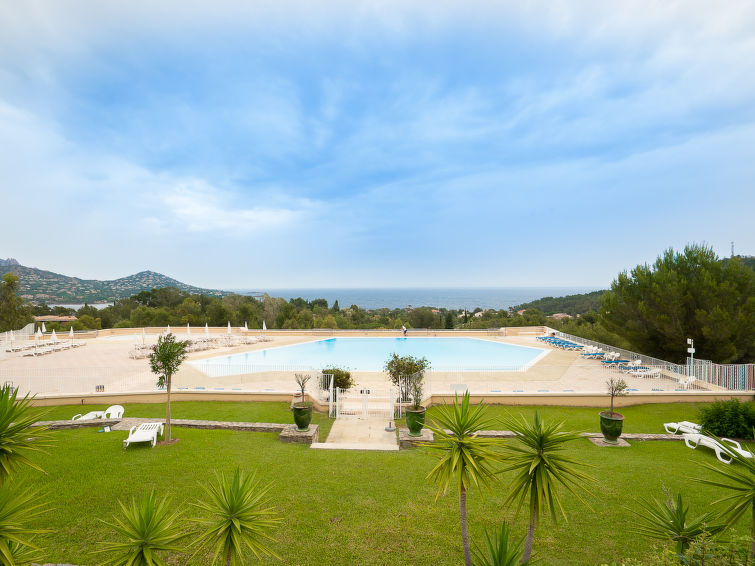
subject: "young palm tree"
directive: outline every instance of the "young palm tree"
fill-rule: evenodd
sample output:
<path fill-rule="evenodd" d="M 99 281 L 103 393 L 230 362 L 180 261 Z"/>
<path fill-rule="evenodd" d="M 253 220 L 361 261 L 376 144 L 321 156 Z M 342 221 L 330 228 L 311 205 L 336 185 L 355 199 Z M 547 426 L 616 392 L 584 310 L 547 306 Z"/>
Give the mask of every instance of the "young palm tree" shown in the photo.
<path fill-rule="evenodd" d="M 192 504 L 211 515 L 210 519 L 196 519 L 207 528 L 198 540 L 199 547 L 194 555 L 209 545 L 215 546 L 213 564 L 222 559 L 226 566 L 242 564 L 247 550 L 251 551 L 259 561 L 266 557 L 281 558 L 266 543 L 275 539 L 268 533 L 282 521 L 266 499 L 270 486 L 260 486 L 254 475 L 249 476 L 237 468 L 231 477 L 219 475 L 216 483 L 205 488 L 210 500 Z"/>
<path fill-rule="evenodd" d="M 587 491 L 586 485 L 596 480 L 577 468 L 585 464 L 562 454 L 567 443 L 580 438 L 579 433 L 562 431 L 563 422 L 557 423 L 545 423 L 536 411 L 531 424 L 523 418 L 517 419 L 508 419 L 503 422 L 504 426 L 513 432 L 519 441 L 518 443 L 505 443 L 504 450 L 509 456 L 502 472 L 515 471 L 515 475 L 511 482 L 511 491 L 505 502 L 507 504 L 518 499 L 518 510 L 529 497 L 529 525 L 525 541 L 525 546 L 522 563 L 529 561 L 538 518 L 549 509 L 553 522 L 558 520 L 556 508 L 560 511 L 562 516 L 567 519 L 556 490 L 559 483 L 584 503 L 577 489 Z"/>
<path fill-rule="evenodd" d="M 49 444 L 49 431 L 44 427 L 33 427 L 39 416 L 33 412 L 28 395 L 21 399 L 17 399 L 17 391 L 6 384 L 0 390 L 0 564 L 22 564 L 29 563 L 37 557 L 35 553 L 39 550 L 32 542 L 32 534 L 46 532 L 26 526 L 43 511 L 44 505 L 35 493 L 21 489 L 17 486 L 11 489 L 9 479 L 12 473 L 21 465 L 26 465 L 42 472 L 42 469 L 27 456 L 34 451 L 40 451 Z"/>
<path fill-rule="evenodd" d="M 20 465 L 26 465 L 42 472 L 40 467 L 28 458 L 29 453 L 35 451 L 42 451 L 43 447 L 49 446 L 49 431 L 44 427 L 34 427 L 33 424 L 38 420 L 39 414 L 35 414 L 31 405 L 31 400 L 28 395 L 21 399 L 17 399 L 17 390 L 5 385 L 0 390 L 0 485 L 4 484 L 13 471 Z"/>
<path fill-rule="evenodd" d="M 698 478 L 702 483 L 722 488 L 729 491 L 729 495 L 713 502 L 714 506 L 722 504 L 724 508 L 720 514 L 727 526 L 733 525 L 741 517 L 750 514 L 750 535 L 751 543 L 750 552 L 751 558 L 755 559 L 755 459 L 743 457 L 737 453 L 729 451 L 732 462 L 727 465 L 705 463 L 701 464 L 710 471 L 718 475 L 721 479 Z"/>
<path fill-rule="evenodd" d="M 665 502 L 660 502 L 654 499 L 647 501 L 639 501 L 640 512 L 633 511 L 640 519 L 640 524 L 632 528 L 633 531 L 651 538 L 661 540 L 673 540 L 676 544 L 676 552 L 678 556 L 684 555 L 693 541 L 703 535 L 715 535 L 722 531 L 725 525 L 715 522 L 713 513 L 706 513 L 694 519 L 687 519 L 689 507 L 684 505 L 681 493 L 677 495 L 675 502 L 672 498 Z"/>
<path fill-rule="evenodd" d="M 45 503 L 40 502 L 40 498 L 30 490 L 19 490 L 17 486 L 12 489 L 7 482 L 0 489 L 0 564 L 12 566 L 16 564 L 27 564 L 38 559 L 39 548 L 32 543 L 33 535 L 47 531 L 26 527 L 28 522 L 38 517 L 44 510 Z"/>
<path fill-rule="evenodd" d="M 433 424 L 427 426 L 434 434 L 434 443 L 423 444 L 432 452 L 437 452 L 439 461 L 427 476 L 439 483 L 436 499 L 442 494 L 446 494 L 452 486 L 458 491 L 460 510 L 460 523 L 465 562 L 467 566 L 471 566 L 471 558 L 467 527 L 466 499 L 468 489 L 472 486 L 483 487 L 496 478 L 492 465 L 500 460 L 500 455 L 491 449 L 501 442 L 497 439 L 478 437 L 477 432 L 490 426 L 493 422 L 485 416 L 485 405 L 470 406 L 469 392 L 466 392 L 461 402 L 456 398 L 453 405 L 443 405 L 433 418 Z"/>
<path fill-rule="evenodd" d="M 179 527 L 180 512 L 170 512 L 168 498 L 158 499 L 153 490 L 140 501 L 133 499 L 128 507 L 119 501 L 123 514 L 122 518 L 114 517 L 113 522 L 101 521 L 113 528 L 121 535 L 126 538 L 126 542 L 113 542 L 103 543 L 101 549 L 96 553 L 108 553 L 112 555 L 101 565 L 106 566 L 165 566 L 166 562 L 157 554 L 164 552 L 180 552 L 185 550 L 176 544 L 187 535 Z"/>
<path fill-rule="evenodd" d="M 172 377 L 178 370 L 181 364 L 187 356 L 186 349 L 188 345 L 188 341 L 177 341 L 175 336 L 171 332 L 165 336 L 158 337 L 158 341 L 149 357 L 151 371 L 158 376 L 157 386 L 166 388 L 167 393 L 166 416 L 166 437 L 167 441 L 171 441 L 171 393 Z"/>
<path fill-rule="evenodd" d="M 504 521 L 499 530 L 494 531 L 492 535 L 485 531 L 485 545 L 484 549 L 479 548 L 475 549 L 474 556 L 474 566 L 514 566 L 522 562 L 524 536 L 518 540 L 513 540 L 510 528 Z"/>

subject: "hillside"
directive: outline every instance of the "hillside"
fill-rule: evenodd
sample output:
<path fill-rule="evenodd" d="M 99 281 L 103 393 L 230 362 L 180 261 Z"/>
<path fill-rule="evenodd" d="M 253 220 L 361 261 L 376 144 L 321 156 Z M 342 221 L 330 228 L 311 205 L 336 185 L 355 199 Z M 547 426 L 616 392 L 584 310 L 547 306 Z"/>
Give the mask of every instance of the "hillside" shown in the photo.
<path fill-rule="evenodd" d="M 54 304 L 107 302 L 128 297 L 145 290 L 149 291 L 154 288 L 175 287 L 188 293 L 221 296 L 230 294 L 224 291 L 203 289 L 186 284 L 156 272 L 144 271 L 125 277 L 109 281 L 93 280 L 86 280 L 21 265 L 11 260 L 1 260 L 0 265 L 0 277 L 7 272 L 11 272 L 19 276 L 20 295 L 32 302 Z"/>
<path fill-rule="evenodd" d="M 600 298 L 606 291 L 601 290 L 585 294 L 578 294 L 561 297 L 546 297 L 511 308 L 515 311 L 537 308 L 548 316 L 557 313 L 566 313 L 574 316 L 584 314 L 591 310 L 598 310 L 600 303 Z"/>

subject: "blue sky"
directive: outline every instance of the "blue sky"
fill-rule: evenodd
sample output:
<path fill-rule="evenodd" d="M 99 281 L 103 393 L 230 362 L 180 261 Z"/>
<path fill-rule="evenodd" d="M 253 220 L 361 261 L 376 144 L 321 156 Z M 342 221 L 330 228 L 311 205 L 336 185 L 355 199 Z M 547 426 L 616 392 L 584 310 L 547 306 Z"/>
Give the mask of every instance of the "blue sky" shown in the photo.
<path fill-rule="evenodd" d="M 0 257 L 16 257 L 21 263 L 81 277 L 110 279 L 150 268 L 195 285 L 231 288 L 429 286 L 607 286 L 619 271 L 653 260 L 665 249 L 703 241 L 725 256 L 733 239 L 738 253 L 755 254 L 755 5 L 751 2 L 336 2 L 91 2 L 1 0 L 0 9 L 0 179 L 3 233 Z"/>

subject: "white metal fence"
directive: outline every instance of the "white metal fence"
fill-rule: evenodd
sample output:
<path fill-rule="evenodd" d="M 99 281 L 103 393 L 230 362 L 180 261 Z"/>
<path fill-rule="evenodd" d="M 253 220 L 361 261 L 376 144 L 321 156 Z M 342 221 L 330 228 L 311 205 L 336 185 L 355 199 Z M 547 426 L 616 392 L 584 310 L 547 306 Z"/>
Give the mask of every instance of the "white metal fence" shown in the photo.
<path fill-rule="evenodd" d="M 392 387 L 379 389 L 362 387 L 345 390 L 337 388 L 336 399 L 336 418 L 351 416 L 366 419 L 372 417 L 384 418 L 389 420 L 394 418 L 397 393 L 396 389 Z"/>
<path fill-rule="evenodd" d="M 641 366 L 656 369 L 669 376 L 676 376 L 677 380 L 691 376 L 696 378 L 698 385 L 707 384 L 715 388 L 732 391 L 748 391 L 755 390 L 755 364 L 717 364 L 708 360 L 696 359 L 690 364 L 691 359 L 687 358 L 687 364 L 677 364 L 628 350 L 623 349 L 565 333 L 557 332 L 558 336 L 586 346 L 593 346 L 608 352 L 618 352 L 622 358 L 630 361 L 641 360 Z"/>

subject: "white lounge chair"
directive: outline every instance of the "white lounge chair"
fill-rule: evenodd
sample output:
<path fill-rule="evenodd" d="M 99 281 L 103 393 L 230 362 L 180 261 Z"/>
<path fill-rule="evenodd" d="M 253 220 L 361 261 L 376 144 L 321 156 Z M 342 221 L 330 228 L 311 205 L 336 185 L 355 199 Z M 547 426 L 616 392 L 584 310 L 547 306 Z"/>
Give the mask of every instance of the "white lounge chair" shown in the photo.
<path fill-rule="evenodd" d="M 114 405 L 107 408 L 104 412 L 104 418 L 112 418 L 110 419 L 122 418 L 125 410 L 123 406 L 118 405 Z"/>
<path fill-rule="evenodd" d="M 676 423 L 677 422 L 665 423 L 664 426 L 666 432 L 670 434 L 699 434 L 702 430 L 702 426 L 688 421 L 683 421 Z"/>
<path fill-rule="evenodd" d="M 71 420 L 89 420 L 102 418 L 104 414 L 104 411 L 94 411 L 84 414 L 78 414 L 73 416 Z"/>
<path fill-rule="evenodd" d="M 721 437 L 720 442 L 713 438 L 702 434 L 683 434 L 685 443 L 690 449 L 695 449 L 700 445 L 708 447 L 714 450 L 718 459 L 725 464 L 730 464 L 735 455 L 744 458 L 753 458 L 753 454 L 749 451 L 743 449 L 737 441 Z"/>
<path fill-rule="evenodd" d="M 643 370 L 631 370 L 627 373 L 635 377 L 642 378 L 646 378 L 661 377 L 661 370 L 657 368 L 651 368 Z"/>
<path fill-rule="evenodd" d="M 153 448 L 156 444 L 158 436 L 163 434 L 163 423 L 141 423 L 143 424 L 133 426 L 129 431 L 129 436 L 124 441 L 124 449 L 130 444 L 136 442 L 150 442 Z"/>

